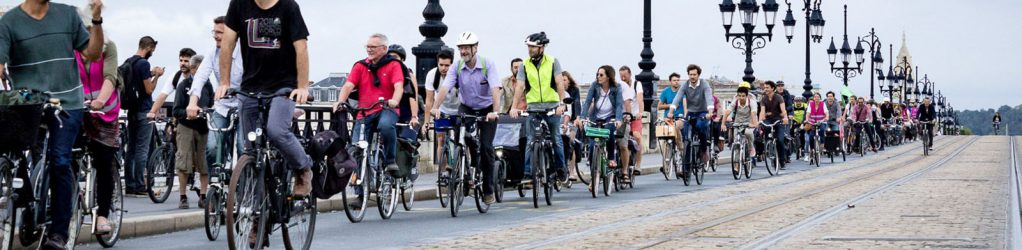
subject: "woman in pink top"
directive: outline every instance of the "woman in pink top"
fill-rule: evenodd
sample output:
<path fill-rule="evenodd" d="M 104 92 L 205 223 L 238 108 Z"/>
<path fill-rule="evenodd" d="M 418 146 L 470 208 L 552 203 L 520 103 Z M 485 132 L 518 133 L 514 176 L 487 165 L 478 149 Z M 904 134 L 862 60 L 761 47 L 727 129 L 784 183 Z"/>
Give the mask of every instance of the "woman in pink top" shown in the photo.
<path fill-rule="evenodd" d="M 96 184 L 98 209 L 94 234 L 100 235 L 109 234 L 112 230 L 112 226 L 107 218 L 111 209 L 111 201 L 114 190 L 114 183 L 120 179 L 117 171 L 115 155 L 119 146 L 120 131 L 117 121 L 120 109 L 120 100 L 118 96 L 117 86 L 119 82 L 117 72 L 117 57 L 115 44 L 108 39 L 105 39 L 102 56 L 98 60 L 90 61 L 85 61 L 79 52 L 75 52 L 76 61 L 82 84 L 86 108 L 89 112 L 84 118 L 82 127 L 85 134 L 92 159 L 91 165 L 97 170 Z M 89 27 L 92 22 L 83 22 Z"/>
<path fill-rule="evenodd" d="M 808 103 L 808 108 L 806 116 L 806 131 L 810 131 L 806 133 L 806 142 L 813 142 L 814 138 L 823 138 L 824 134 L 824 130 L 820 130 L 819 133 L 812 133 L 815 126 L 828 120 L 829 118 L 825 104 L 822 100 L 820 93 L 815 93 L 812 99 Z M 808 153 L 811 145 L 815 145 L 815 143 L 806 143 L 805 148 Z"/>

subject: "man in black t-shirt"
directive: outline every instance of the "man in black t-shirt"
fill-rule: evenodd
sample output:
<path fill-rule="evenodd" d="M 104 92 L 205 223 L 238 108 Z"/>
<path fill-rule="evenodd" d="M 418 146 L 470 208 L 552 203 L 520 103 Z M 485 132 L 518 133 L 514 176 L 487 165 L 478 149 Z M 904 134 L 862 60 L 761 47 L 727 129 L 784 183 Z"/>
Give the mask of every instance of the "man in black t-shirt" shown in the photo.
<path fill-rule="evenodd" d="M 125 60 L 125 63 L 132 62 L 132 79 L 126 79 L 125 84 L 134 86 L 139 95 L 135 102 L 129 105 L 122 102 L 122 107 L 128 106 L 127 115 L 127 149 L 125 157 L 125 175 L 126 193 L 132 195 L 145 195 L 144 174 L 149 156 L 149 146 L 151 142 L 153 126 L 147 116 L 153 104 L 152 95 L 160 77 L 164 74 L 164 67 L 154 67 L 150 70 L 150 64 L 148 60 L 153 54 L 158 43 L 151 36 L 144 36 L 139 41 L 138 49 L 135 55 Z"/>
<path fill-rule="evenodd" d="M 781 160 L 780 168 L 784 169 L 786 164 L 784 160 L 786 153 L 784 139 L 784 134 L 787 130 L 783 127 L 788 123 L 788 116 L 786 110 L 786 106 L 783 97 L 775 91 L 777 85 L 772 81 L 766 81 L 763 86 L 764 94 L 760 99 L 759 120 L 766 124 L 771 124 L 780 120 L 783 124 L 777 124 L 771 132 L 775 134 L 778 156 Z"/>
<path fill-rule="evenodd" d="M 308 64 L 307 39 L 309 33 L 296 0 L 232 0 L 226 15 L 226 27 L 222 38 L 219 64 L 221 77 L 215 95 L 216 99 L 223 97 L 230 86 L 232 56 L 237 44 L 240 44 L 244 71 L 240 88 L 241 92 L 271 94 L 290 91 L 289 98 L 279 97 L 272 99 L 268 116 L 263 119 L 267 128 L 266 134 L 274 146 L 283 155 L 286 165 L 295 171 L 295 182 L 292 195 L 299 196 L 306 196 L 312 191 L 310 186 L 312 160 L 305 152 L 294 134 L 290 130 L 296 103 L 304 104 L 308 97 Z M 239 95 L 240 122 L 243 135 L 262 125 L 255 123 L 259 112 L 257 100 Z M 250 243 L 255 244 L 255 234 L 250 234 Z M 246 143 L 246 149 L 250 149 L 253 145 Z M 239 164 L 246 160 L 242 159 Z"/>

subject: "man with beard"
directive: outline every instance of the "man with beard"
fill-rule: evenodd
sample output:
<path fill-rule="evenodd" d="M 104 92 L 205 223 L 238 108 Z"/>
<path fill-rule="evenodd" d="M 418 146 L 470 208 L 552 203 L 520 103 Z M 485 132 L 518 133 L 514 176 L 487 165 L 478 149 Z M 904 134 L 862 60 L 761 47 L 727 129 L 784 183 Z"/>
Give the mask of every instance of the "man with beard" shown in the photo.
<path fill-rule="evenodd" d="M 127 132 L 128 146 L 125 158 L 125 165 L 126 193 L 130 195 L 145 195 L 145 189 L 143 177 L 145 167 L 148 159 L 153 127 L 146 115 L 153 105 L 152 95 L 159 79 L 164 73 L 164 67 L 153 67 L 150 71 L 150 64 L 148 60 L 153 54 L 158 42 L 149 36 L 145 36 L 140 39 L 137 53 L 126 60 L 125 64 L 131 65 L 132 79 L 125 79 L 125 85 L 132 85 L 134 89 L 141 90 L 137 92 L 138 96 L 135 102 L 127 105 Z M 122 103 L 122 109 L 129 100 L 126 98 Z"/>
<path fill-rule="evenodd" d="M 151 119 L 155 118 L 159 110 L 163 105 L 171 94 L 177 87 L 178 83 L 186 79 L 190 78 L 195 74 L 190 70 L 189 63 L 191 57 L 195 56 L 196 52 L 190 48 L 182 48 L 179 53 L 179 64 L 180 68 L 173 77 L 171 82 L 161 85 L 154 103 L 147 114 L 147 118 Z"/>

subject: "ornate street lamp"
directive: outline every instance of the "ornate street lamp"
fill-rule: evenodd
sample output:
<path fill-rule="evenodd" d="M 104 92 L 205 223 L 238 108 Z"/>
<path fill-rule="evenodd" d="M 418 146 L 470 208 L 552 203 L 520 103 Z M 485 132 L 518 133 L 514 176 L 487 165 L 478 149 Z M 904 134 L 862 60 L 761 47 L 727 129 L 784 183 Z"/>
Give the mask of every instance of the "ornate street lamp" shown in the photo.
<path fill-rule="evenodd" d="M 754 71 L 752 67 L 752 56 L 755 50 L 765 47 L 766 43 L 772 40 L 772 30 L 775 24 L 776 14 L 779 6 L 775 0 L 767 0 L 761 6 L 754 0 L 742 0 L 736 5 L 730 0 L 723 0 L 719 7 L 722 14 L 722 20 L 725 31 L 725 39 L 730 42 L 734 48 L 741 50 L 746 57 L 746 66 L 744 73 L 743 80 L 751 83 L 755 81 Z M 756 20 L 762 6 L 764 14 L 767 32 L 763 33 L 758 33 L 754 32 L 756 25 Z M 736 9 L 739 11 L 743 32 L 737 33 L 731 33 L 730 30 L 732 26 L 733 17 Z"/>
<path fill-rule="evenodd" d="M 443 49 L 448 48 L 441 39 L 447 32 L 448 27 L 442 21 L 445 14 L 440 4 L 439 0 L 428 0 L 427 4 L 422 13 L 425 20 L 419 27 L 420 34 L 424 36 L 425 40 L 417 46 L 412 48 L 412 52 L 416 57 L 416 74 L 418 83 L 419 93 L 426 93 L 424 89 L 427 72 L 437 66 L 437 54 Z"/>
<path fill-rule="evenodd" d="M 802 95 L 809 100 L 812 96 L 812 81 L 810 77 L 811 73 L 810 68 L 810 41 L 819 43 L 822 38 L 822 29 L 825 23 L 820 10 L 821 0 L 803 0 L 804 8 L 801 10 L 805 12 L 807 22 L 806 23 L 806 65 L 805 78 L 803 87 L 804 91 Z M 788 7 L 785 19 L 782 21 L 785 28 L 786 38 L 790 44 L 794 35 L 794 30 L 796 22 L 794 18 L 789 0 L 784 0 Z"/>
<path fill-rule="evenodd" d="M 864 43 L 868 45 L 868 52 L 871 57 L 870 61 L 871 65 L 870 90 L 870 98 L 874 99 L 874 85 L 875 87 L 874 78 L 880 81 L 884 81 L 884 77 L 882 68 L 884 60 L 880 51 L 882 46 L 881 42 L 876 35 L 874 27 L 873 27 L 865 38 L 860 39 L 859 44 Z M 875 71 L 876 77 L 873 76 Z"/>
<path fill-rule="evenodd" d="M 849 44 L 847 32 L 847 5 L 844 5 L 844 18 L 845 22 L 844 27 L 844 33 L 842 46 L 839 50 L 836 48 L 832 37 L 831 43 L 827 51 L 832 71 L 837 77 L 842 78 L 844 86 L 848 86 L 848 79 L 857 76 L 862 73 L 862 69 L 861 65 L 865 61 L 863 56 L 865 52 L 861 44 L 861 38 L 857 40 L 857 45 L 853 50 Z M 835 67 L 838 52 L 840 52 L 842 66 L 838 67 Z M 851 63 L 855 63 L 855 67 L 850 66 Z"/>

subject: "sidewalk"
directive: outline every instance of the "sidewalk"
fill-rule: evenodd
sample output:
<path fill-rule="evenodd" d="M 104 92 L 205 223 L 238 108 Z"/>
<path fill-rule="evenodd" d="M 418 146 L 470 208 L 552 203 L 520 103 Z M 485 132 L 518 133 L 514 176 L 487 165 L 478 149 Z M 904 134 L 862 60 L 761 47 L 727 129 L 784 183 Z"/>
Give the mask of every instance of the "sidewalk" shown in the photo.
<path fill-rule="evenodd" d="M 155 204 L 146 196 L 130 197 L 125 195 L 125 217 L 122 223 L 121 234 L 122 239 L 147 236 L 167 233 L 204 227 L 203 211 L 197 207 L 198 198 L 193 190 L 188 192 L 189 209 L 178 209 L 179 198 L 177 188 L 179 183 L 175 183 L 175 190 L 164 204 Z M 436 200 L 436 183 L 437 177 L 435 173 L 422 173 L 415 183 L 415 201 Z M 640 169 L 641 175 L 658 174 L 662 156 L 658 153 L 644 155 L 643 165 Z M 343 207 L 340 193 L 327 200 L 319 200 L 317 205 L 320 212 L 342 211 Z M 95 240 L 88 228 L 84 227 L 78 238 L 78 243 L 90 243 Z M 718 164 L 730 164 L 729 152 L 725 151 L 720 154 L 721 158 Z M 438 204 L 424 204 L 416 202 L 420 206 L 435 206 Z"/>

